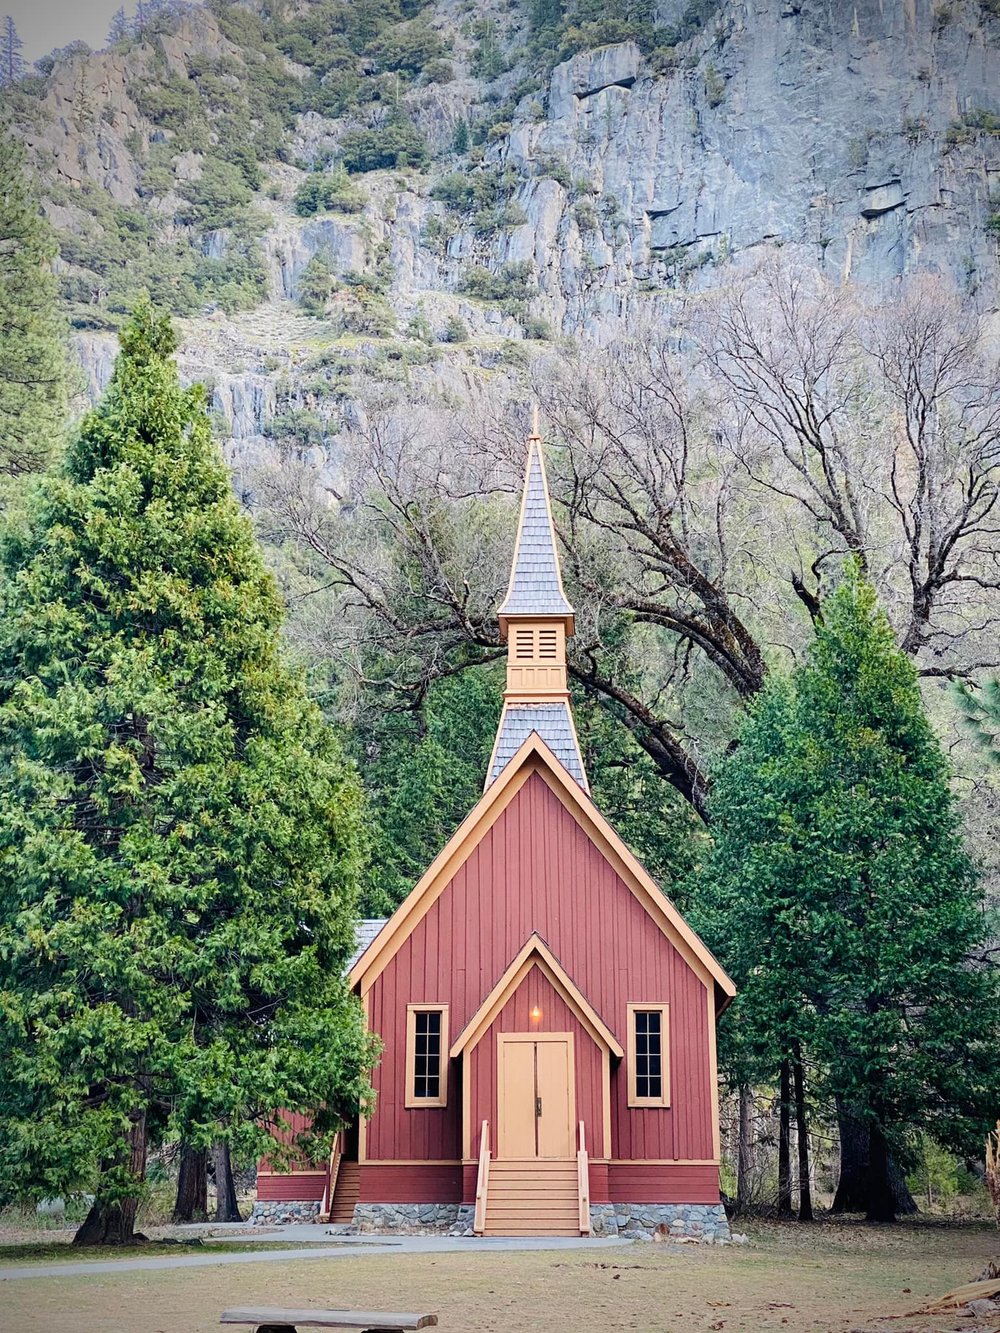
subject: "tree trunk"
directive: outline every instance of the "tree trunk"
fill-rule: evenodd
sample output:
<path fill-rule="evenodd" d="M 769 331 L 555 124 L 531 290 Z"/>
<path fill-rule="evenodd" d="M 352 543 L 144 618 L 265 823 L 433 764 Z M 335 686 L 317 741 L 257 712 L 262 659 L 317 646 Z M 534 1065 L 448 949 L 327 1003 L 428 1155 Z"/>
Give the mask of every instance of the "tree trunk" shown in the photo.
<path fill-rule="evenodd" d="M 867 1220 L 871 1222 L 891 1222 L 896 1220 L 895 1196 L 891 1179 L 888 1148 L 881 1126 L 872 1125 L 869 1135 L 869 1202 L 866 1215 Z"/>
<path fill-rule="evenodd" d="M 216 1222 L 238 1222 L 242 1221 L 239 1209 L 232 1169 L 229 1145 L 223 1141 L 215 1145 L 213 1156 L 217 1197 L 217 1204 L 215 1218 Z"/>
<path fill-rule="evenodd" d="M 797 1133 L 799 1189 L 799 1210 L 798 1217 L 800 1222 L 810 1222 L 814 1220 L 811 1193 L 808 1132 L 804 1085 L 804 1073 L 799 1042 L 795 1041 L 793 1048 L 794 1056 L 793 1066 L 795 1109 Z"/>
<path fill-rule="evenodd" d="M 737 1161 L 736 1213 L 741 1216 L 748 1211 L 751 1201 L 751 1181 L 750 1177 L 752 1145 L 751 1141 L 753 1094 L 749 1085 L 743 1084 L 739 1090 L 739 1115 Z"/>
<path fill-rule="evenodd" d="M 907 1185 L 904 1173 L 890 1152 L 888 1159 L 888 1166 L 890 1185 L 892 1189 L 896 1212 L 897 1216 L 907 1216 L 919 1213 L 919 1207 Z"/>
<path fill-rule="evenodd" d="M 207 1169 L 208 1159 L 207 1150 L 182 1146 L 176 1199 L 172 1217 L 173 1223 L 187 1223 L 206 1220 L 208 1211 L 207 1190 Z"/>
<path fill-rule="evenodd" d="M 99 1182 L 97 1196 L 86 1217 L 74 1237 L 73 1244 L 82 1246 L 111 1245 L 130 1245 L 136 1242 L 135 1225 L 146 1168 L 147 1150 L 146 1118 L 144 1112 L 134 1118 L 125 1139 L 120 1157 L 116 1161 L 106 1164 L 105 1169 L 123 1168 L 125 1172 L 134 1182 L 134 1191 L 130 1196 L 115 1202 L 110 1202 L 101 1198 Z"/>
<path fill-rule="evenodd" d="M 790 1150 L 791 1081 L 789 1060 L 785 1059 L 781 1062 L 780 1076 L 779 1135 L 778 1184 L 777 1210 L 779 1216 L 792 1216 L 792 1200 Z"/>
<path fill-rule="evenodd" d="M 840 1171 L 837 1189 L 831 1211 L 836 1214 L 847 1213 L 868 1213 L 870 1202 L 869 1136 L 868 1127 L 852 1116 L 838 1098 L 837 1109 L 840 1143 Z M 889 1157 L 889 1174 L 895 1201 L 896 1215 L 911 1215 L 917 1213 L 919 1209 L 906 1184 L 905 1178 L 895 1162 Z"/>

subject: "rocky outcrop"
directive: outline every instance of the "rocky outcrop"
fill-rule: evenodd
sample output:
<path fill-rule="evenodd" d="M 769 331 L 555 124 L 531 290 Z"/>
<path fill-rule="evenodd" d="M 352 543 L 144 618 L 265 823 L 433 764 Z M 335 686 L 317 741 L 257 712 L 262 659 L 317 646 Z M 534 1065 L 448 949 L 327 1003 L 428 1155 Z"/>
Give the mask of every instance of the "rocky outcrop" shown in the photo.
<path fill-rule="evenodd" d="M 947 271 L 971 288 L 989 287 L 997 278 L 997 243 L 984 224 L 1000 194 L 1000 92 L 1000 24 L 974 5 L 934 7 L 929 0 L 859 0 L 851 6 L 808 0 L 782 6 L 758 0 L 725 0 L 697 35 L 656 66 L 630 41 L 583 52 L 553 69 L 546 88 L 523 94 L 509 123 L 488 139 L 482 166 L 514 181 L 510 218 L 487 227 L 429 197 L 432 180 L 457 166 L 448 149 L 458 120 L 472 118 L 484 88 L 457 62 L 453 81 L 414 87 L 403 97 L 439 157 L 428 174 L 381 172 L 364 177 L 364 212 L 299 219 L 289 205 L 302 170 L 286 163 L 269 166 L 272 199 L 258 200 L 269 221 L 260 242 L 270 299 L 256 314 L 229 320 L 216 311 L 185 324 L 184 373 L 207 379 L 236 453 L 252 452 L 290 382 L 293 401 L 309 342 L 331 340 L 331 330 L 296 311 L 302 273 L 312 256 L 323 254 L 336 278 L 380 268 L 399 329 L 419 312 L 437 334 L 457 315 L 473 342 L 414 374 L 459 392 L 466 365 L 499 365 L 498 345 L 525 337 L 524 307 L 465 294 L 471 266 L 528 265 L 527 309 L 554 331 L 603 341 L 641 312 L 652 318 L 677 286 L 710 287 L 775 245 L 838 280 L 885 284 L 918 267 Z M 147 50 L 74 55 L 52 71 L 30 142 L 65 196 L 48 204 L 58 226 L 73 227 L 72 195 L 90 181 L 117 201 L 140 207 L 137 158 L 152 137 L 135 101 Z M 178 77 L 186 73 L 191 50 L 241 57 L 206 11 L 191 10 L 173 35 L 160 39 L 160 58 Z M 302 165 L 322 161 L 335 151 L 348 123 L 309 113 L 300 118 L 291 157 Z M 107 383 L 114 345 L 106 335 L 85 334 L 77 339 L 91 394 Z M 187 147 L 172 159 L 176 185 L 198 178 L 202 157 Z M 203 254 L 224 258 L 230 235 L 221 228 L 199 238 Z M 499 82 L 513 96 L 525 72 L 515 68 Z M 178 196 L 169 192 L 156 205 L 169 220 Z M 455 14 L 441 2 L 437 18 L 454 26 Z M 456 51 L 468 51 L 456 26 Z"/>
<path fill-rule="evenodd" d="M 640 48 L 632 41 L 605 46 L 583 54 L 557 67 L 552 76 L 549 95 L 549 112 L 555 120 L 575 112 L 577 103 L 609 88 L 631 89 L 639 76 L 642 60 Z"/>
<path fill-rule="evenodd" d="M 149 148 L 150 128 L 137 103 L 135 93 L 141 87 L 145 72 L 153 59 L 163 59 L 171 73 L 186 78 L 192 52 L 240 60 L 240 50 L 223 37 L 211 12 L 193 7 L 183 12 L 173 33 L 157 36 L 155 46 L 140 46 L 128 53 L 115 49 L 99 52 L 80 50 L 54 65 L 37 113 L 23 133 L 36 161 L 43 163 L 51 181 L 71 191 L 81 191 L 86 183 L 95 185 L 117 203 L 133 204 L 137 201 L 140 176 L 139 160 Z"/>

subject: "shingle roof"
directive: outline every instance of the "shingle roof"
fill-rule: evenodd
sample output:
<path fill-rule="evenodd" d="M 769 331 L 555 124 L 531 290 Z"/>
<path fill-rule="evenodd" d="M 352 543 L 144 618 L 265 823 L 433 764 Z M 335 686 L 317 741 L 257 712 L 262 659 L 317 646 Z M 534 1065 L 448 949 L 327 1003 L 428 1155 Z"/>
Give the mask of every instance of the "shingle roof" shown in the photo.
<path fill-rule="evenodd" d="M 381 919 L 363 919 L 358 922 L 356 928 L 355 950 L 350 959 L 347 966 L 348 970 L 355 964 L 375 939 L 385 925 L 388 918 Z"/>
<path fill-rule="evenodd" d="M 562 589 L 555 538 L 548 504 L 540 442 L 533 438 L 530 442 L 520 526 L 507 596 L 499 611 L 500 615 L 572 615 L 572 609 Z"/>
<path fill-rule="evenodd" d="M 498 777 L 532 732 L 536 732 L 583 790 L 589 790 L 567 701 L 540 703 L 512 703 L 506 707 L 502 716 L 487 787 Z"/>

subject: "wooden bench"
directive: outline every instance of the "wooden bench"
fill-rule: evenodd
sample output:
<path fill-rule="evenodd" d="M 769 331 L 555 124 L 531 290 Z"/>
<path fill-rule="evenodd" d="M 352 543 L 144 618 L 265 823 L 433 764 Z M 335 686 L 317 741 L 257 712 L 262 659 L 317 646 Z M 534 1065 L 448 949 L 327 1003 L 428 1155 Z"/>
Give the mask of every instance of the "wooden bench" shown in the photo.
<path fill-rule="evenodd" d="M 249 1307 L 226 1310 L 219 1319 L 221 1324 L 254 1326 L 256 1333 L 296 1333 L 297 1327 L 310 1327 L 352 1330 L 356 1333 L 402 1333 L 437 1325 L 436 1314 L 425 1314 L 344 1310 L 302 1309 L 271 1307 Z"/>

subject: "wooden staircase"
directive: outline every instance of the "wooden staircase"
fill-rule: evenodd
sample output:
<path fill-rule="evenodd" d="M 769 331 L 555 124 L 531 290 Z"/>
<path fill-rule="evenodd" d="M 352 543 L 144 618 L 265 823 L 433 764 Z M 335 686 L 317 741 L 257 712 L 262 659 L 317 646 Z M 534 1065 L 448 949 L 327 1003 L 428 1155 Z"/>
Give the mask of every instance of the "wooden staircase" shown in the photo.
<path fill-rule="evenodd" d="M 484 1234 L 518 1236 L 580 1236 L 580 1205 L 577 1161 L 573 1159 L 560 1160 L 530 1159 L 521 1161 L 493 1160 L 489 1161 L 488 1188 L 486 1199 Z"/>
<path fill-rule="evenodd" d="M 360 1182 L 360 1170 L 358 1161 L 341 1160 L 337 1172 L 333 1196 L 328 1221 L 332 1223 L 352 1223 L 355 1206 L 359 1200 Z"/>

